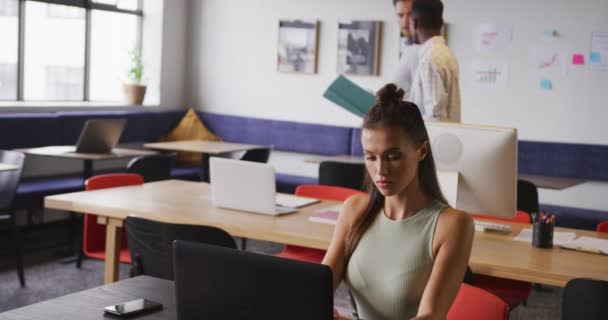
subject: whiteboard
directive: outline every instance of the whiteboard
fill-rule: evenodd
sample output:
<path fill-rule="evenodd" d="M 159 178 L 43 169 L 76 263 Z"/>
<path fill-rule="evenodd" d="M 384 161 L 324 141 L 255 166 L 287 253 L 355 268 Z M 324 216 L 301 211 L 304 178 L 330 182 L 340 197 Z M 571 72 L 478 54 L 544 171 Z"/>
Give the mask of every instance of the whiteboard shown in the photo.
<path fill-rule="evenodd" d="M 462 122 L 517 127 L 520 140 L 608 145 L 608 72 L 592 71 L 589 64 L 589 53 L 591 49 L 591 32 L 608 31 L 608 1 L 602 0 L 571 1 L 563 0 L 510 1 L 486 0 L 469 0 L 465 1 L 445 0 L 445 17 L 448 24 L 448 44 L 458 59 L 460 66 L 460 82 L 462 101 Z M 476 28 L 479 23 L 489 23 L 512 28 L 512 39 L 508 48 L 500 51 L 479 52 L 474 45 L 474 36 Z M 505 88 L 477 88 L 472 85 L 472 65 L 473 61 L 489 61 L 495 63 L 507 63 L 509 68 L 509 79 Z M 567 57 L 566 73 L 540 74 L 531 67 L 529 55 L 532 47 L 563 49 Z M 573 53 L 585 53 L 585 64 L 581 66 L 571 65 Z M 542 90 L 539 83 L 544 77 L 552 81 L 552 90 Z M 545 37 L 545 30 L 556 30 L 557 37 Z"/>

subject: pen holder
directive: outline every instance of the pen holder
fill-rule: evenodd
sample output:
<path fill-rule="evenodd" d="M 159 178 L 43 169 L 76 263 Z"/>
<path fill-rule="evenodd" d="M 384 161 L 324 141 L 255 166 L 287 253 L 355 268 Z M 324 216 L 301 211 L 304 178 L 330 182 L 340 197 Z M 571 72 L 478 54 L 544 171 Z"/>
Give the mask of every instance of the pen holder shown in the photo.
<path fill-rule="evenodd" d="M 554 224 L 550 223 L 547 224 L 538 222 L 533 222 L 532 243 L 533 246 L 539 248 L 553 248 L 553 242 Z"/>

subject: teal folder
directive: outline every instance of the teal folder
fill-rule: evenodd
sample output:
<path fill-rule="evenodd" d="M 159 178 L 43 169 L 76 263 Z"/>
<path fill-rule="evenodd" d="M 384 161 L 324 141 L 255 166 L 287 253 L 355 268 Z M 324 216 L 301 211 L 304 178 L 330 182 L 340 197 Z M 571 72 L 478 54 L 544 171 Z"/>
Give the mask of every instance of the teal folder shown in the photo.
<path fill-rule="evenodd" d="M 375 96 L 371 93 L 352 82 L 345 77 L 341 75 L 336 78 L 326 90 L 323 96 L 337 105 L 358 116 L 363 117 L 371 108 L 375 103 Z"/>

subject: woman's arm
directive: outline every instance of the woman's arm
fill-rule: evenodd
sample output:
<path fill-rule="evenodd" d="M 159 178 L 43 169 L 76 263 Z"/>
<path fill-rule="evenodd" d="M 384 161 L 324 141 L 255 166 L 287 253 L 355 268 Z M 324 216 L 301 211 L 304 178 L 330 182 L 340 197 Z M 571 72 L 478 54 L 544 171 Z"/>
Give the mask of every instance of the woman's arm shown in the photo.
<path fill-rule="evenodd" d="M 445 319 L 448 312 L 457 294 L 464 277 L 469 261 L 475 231 L 473 220 L 466 212 L 448 208 L 439 217 L 432 246 L 438 248 L 430 278 L 425 288 L 416 319 Z"/>
<path fill-rule="evenodd" d="M 345 201 L 337 221 L 329 248 L 328 249 L 322 262 L 322 264 L 329 266 L 331 268 L 333 276 L 333 286 L 334 290 L 338 287 L 344 276 L 345 264 L 345 252 L 347 244 L 346 238 L 355 221 L 362 215 L 367 203 L 367 195 L 355 195 L 350 197 Z"/>

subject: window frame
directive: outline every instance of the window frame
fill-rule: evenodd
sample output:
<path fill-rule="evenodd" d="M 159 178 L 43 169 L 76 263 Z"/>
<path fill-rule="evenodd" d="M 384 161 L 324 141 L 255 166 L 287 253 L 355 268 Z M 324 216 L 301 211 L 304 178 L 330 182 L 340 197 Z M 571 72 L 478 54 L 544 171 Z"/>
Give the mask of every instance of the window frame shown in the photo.
<path fill-rule="evenodd" d="M 17 100 L 4 100 L 0 99 L 0 102 L 27 102 L 30 100 L 24 100 L 24 73 L 25 43 L 25 7 L 26 1 L 39 2 L 49 4 L 77 7 L 85 9 L 85 49 L 83 53 L 85 58 L 84 73 L 83 99 L 76 101 L 89 102 L 95 102 L 90 100 L 91 43 L 92 27 L 92 11 L 96 10 L 135 15 L 138 16 L 136 48 L 141 54 L 142 50 L 143 14 L 142 5 L 142 0 L 137 0 L 137 10 L 132 10 L 122 9 L 112 5 L 107 4 L 97 3 L 92 0 L 18 0 L 18 50 L 17 73 Z M 35 101 L 40 103 L 49 102 L 62 102 L 58 100 L 47 100 L 45 101 Z"/>

